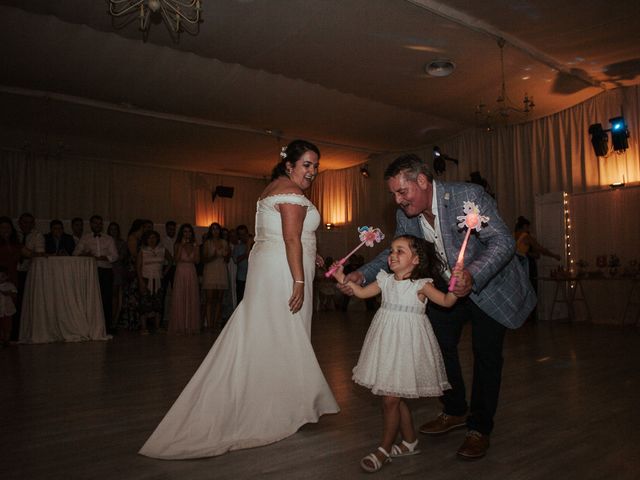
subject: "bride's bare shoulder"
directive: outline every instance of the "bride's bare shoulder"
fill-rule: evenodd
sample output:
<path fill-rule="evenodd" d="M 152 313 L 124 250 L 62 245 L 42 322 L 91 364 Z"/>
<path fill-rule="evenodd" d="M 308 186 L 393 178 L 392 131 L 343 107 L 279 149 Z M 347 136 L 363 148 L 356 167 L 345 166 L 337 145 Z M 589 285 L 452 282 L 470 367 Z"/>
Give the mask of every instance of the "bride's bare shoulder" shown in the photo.
<path fill-rule="evenodd" d="M 303 191 L 296 185 L 289 181 L 285 182 L 280 180 L 281 179 L 276 179 L 269 184 L 265 189 L 260 196 L 260 200 L 273 196 L 290 194 L 303 195 Z"/>

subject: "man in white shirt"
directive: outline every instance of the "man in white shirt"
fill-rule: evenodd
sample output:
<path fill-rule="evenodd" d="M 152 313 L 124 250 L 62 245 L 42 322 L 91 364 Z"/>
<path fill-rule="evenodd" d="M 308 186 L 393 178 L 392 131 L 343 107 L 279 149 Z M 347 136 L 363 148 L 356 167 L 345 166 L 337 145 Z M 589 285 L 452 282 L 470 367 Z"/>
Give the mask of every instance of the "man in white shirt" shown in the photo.
<path fill-rule="evenodd" d="M 35 219 L 33 215 L 25 212 L 19 216 L 17 234 L 19 242 L 34 253 L 42 255 L 45 251 L 45 240 L 43 234 L 35 229 Z M 27 258 L 21 258 L 17 268 L 18 272 L 18 283 L 17 288 L 18 292 L 16 300 L 16 313 L 13 318 L 11 341 L 17 341 L 19 336 L 21 308 L 27 275 L 30 266 L 31 260 Z"/>
<path fill-rule="evenodd" d="M 108 333 L 115 333 L 111 326 L 112 318 L 112 305 L 113 275 L 112 262 L 117 261 L 118 255 L 113 238 L 108 235 L 103 233 L 103 220 L 101 216 L 97 215 L 93 215 L 90 219 L 90 223 L 91 233 L 84 234 L 76 246 L 73 254 L 76 256 L 90 256 L 95 258 L 97 266 L 102 302 L 105 320 L 105 325 Z"/>
<path fill-rule="evenodd" d="M 74 241 L 76 245 L 78 244 L 83 235 L 84 223 L 83 219 L 79 217 L 76 217 L 71 220 L 71 228 Z"/>

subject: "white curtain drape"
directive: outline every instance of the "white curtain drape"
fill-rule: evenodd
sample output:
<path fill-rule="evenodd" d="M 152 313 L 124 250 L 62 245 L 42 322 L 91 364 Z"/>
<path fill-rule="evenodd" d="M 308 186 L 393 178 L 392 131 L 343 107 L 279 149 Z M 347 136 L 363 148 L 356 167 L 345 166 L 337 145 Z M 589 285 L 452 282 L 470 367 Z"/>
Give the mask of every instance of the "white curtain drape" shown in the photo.
<path fill-rule="evenodd" d="M 570 195 L 569 200 L 569 207 L 571 222 L 571 248 L 575 263 L 582 260 L 588 263 L 587 271 L 597 270 L 596 263 L 596 256 L 606 256 L 608 260 L 612 254 L 620 259 L 620 273 L 630 268 L 630 261 L 640 262 L 640 254 L 637 249 L 640 242 L 640 225 L 635 218 L 635 207 L 640 205 L 640 186 L 634 187 Z"/>
<path fill-rule="evenodd" d="M 354 211 L 359 212 L 363 207 L 362 203 L 366 201 L 368 194 L 368 185 L 365 178 L 359 172 L 359 167 L 326 171 L 318 176 L 312 187 L 310 196 L 311 200 L 317 207 L 321 215 L 323 224 L 330 223 L 337 226 L 351 224 L 354 220 Z"/>
<path fill-rule="evenodd" d="M 614 182 L 624 180 L 627 185 L 640 182 L 640 153 L 638 142 L 640 135 L 640 85 L 608 91 L 567 110 L 526 124 L 499 128 L 490 134 L 473 128 L 440 143 L 441 150 L 461 161 L 457 167 L 447 161 L 447 170 L 441 178 L 450 181 L 467 181 L 471 171 L 479 171 L 496 193 L 500 212 L 507 225 L 512 226 L 519 214 L 534 220 L 534 199 L 536 194 L 558 191 L 577 193 L 603 188 Z M 31 211 L 39 218 L 68 218 L 79 216 L 86 218 L 95 212 L 126 225 L 136 217 L 147 217 L 159 222 L 169 219 L 203 225 L 216 221 L 229 227 L 242 223 L 252 228 L 255 214 L 255 202 L 267 181 L 259 179 L 205 174 L 159 167 L 128 165 L 116 162 L 76 158 L 34 157 L 23 152 L 0 150 L 0 198 L 3 213 L 14 217 L 25 211 Z M 361 177 L 358 167 L 320 173 L 309 194 L 323 216 L 323 223 L 334 223 L 339 227 L 331 236 L 336 255 L 356 241 L 355 227 L 361 225 L 378 225 L 391 236 L 395 225 L 394 206 L 383 179 L 383 170 L 398 154 L 380 155 L 369 161 L 370 178 Z M 621 155 L 613 153 L 605 159 L 596 159 L 587 130 L 590 124 L 600 122 L 606 129 L 610 118 L 619 116 L 623 111 L 630 132 L 629 149 Z M 234 187 L 234 198 L 217 198 L 212 204 L 211 192 L 218 185 Z M 413 150 L 430 163 L 432 145 Z"/>
<path fill-rule="evenodd" d="M 236 177 L 198 173 L 195 177 L 196 186 L 195 193 L 195 220 L 197 225 L 207 226 L 216 221 L 223 226 L 234 227 L 245 223 L 251 232 L 254 226 L 256 202 L 268 182 L 263 179 Z M 212 193 L 217 186 L 234 187 L 233 198 L 227 198 L 218 196 L 212 202 Z"/>
<path fill-rule="evenodd" d="M 94 159 L 41 156 L 35 156 L 22 151 L 15 151 L 3 149 L 0 153 L 0 214 L 15 218 L 25 211 L 31 212 L 39 219 L 70 219 L 77 216 L 87 219 L 94 214 L 102 215 L 105 220 L 119 222 L 124 233 L 135 218 L 149 218 L 159 224 L 171 219 L 179 223 L 194 223 L 205 227 L 215 220 L 226 226 L 233 227 L 243 223 L 253 228 L 255 213 L 255 202 L 267 182 L 261 179 L 203 174 L 187 171 L 151 166 L 133 165 Z M 234 187 L 234 198 L 218 198 L 212 203 L 212 190 L 218 185 Z"/>
<path fill-rule="evenodd" d="M 460 161 L 457 167 L 449 161 L 442 179 L 450 181 L 467 181 L 471 172 L 478 171 L 487 179 L 495 193 L 501 214 L 510 227 L 519 215 L 534 219 L 534 199 L 536 194 L 560 191 L 575 193 L 605 188 L 611 183 L 624 181 L 627 185 L 640 182 L 640 85 L 608 91 L 566 110 L 528 123 L 497 128 L 491 134 L 479 129 L 470 129 L 457 136 L 439 143 L 441 151 Z M 601 123 L 604 129 L 610 128 L 609 119 L 622 115 L 626 118 L 630 134 L 629 147 L 623 154 L 612 153 L 606 158 L 599 159 L 595 156 L 588 132 L 589 124 Z M 416 150 L 421 157 L 430 162 L 432 157 L 432 144 Z M 386 155 L 381 160 L 388 164 L 392 158 Z"/>

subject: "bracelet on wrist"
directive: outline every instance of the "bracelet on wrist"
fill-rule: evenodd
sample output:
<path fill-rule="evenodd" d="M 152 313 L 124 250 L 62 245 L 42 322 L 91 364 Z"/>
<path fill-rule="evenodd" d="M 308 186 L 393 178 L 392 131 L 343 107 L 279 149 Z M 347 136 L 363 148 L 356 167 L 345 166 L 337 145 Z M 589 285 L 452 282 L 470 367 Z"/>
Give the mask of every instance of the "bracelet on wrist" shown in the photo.
<path fill-rule="evenodd" d="M 303 280 L 294 280 L 294 283 L 298 283 L 303 284 L 306 282 Z"/>

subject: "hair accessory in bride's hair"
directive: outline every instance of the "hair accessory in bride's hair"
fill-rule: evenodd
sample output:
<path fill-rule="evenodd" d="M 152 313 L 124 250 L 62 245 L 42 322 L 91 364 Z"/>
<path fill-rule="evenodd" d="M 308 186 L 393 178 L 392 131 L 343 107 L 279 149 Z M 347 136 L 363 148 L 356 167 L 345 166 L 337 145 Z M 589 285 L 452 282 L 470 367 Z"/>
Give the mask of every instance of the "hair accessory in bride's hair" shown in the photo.
<path fill-rule="evenodd" d="M 281 150 L 280 155 L 282 159 L 286 159 L 287 158 L 287 154 L 286 152 L 287 146 L 285 146 L 281 148 Z"/>

